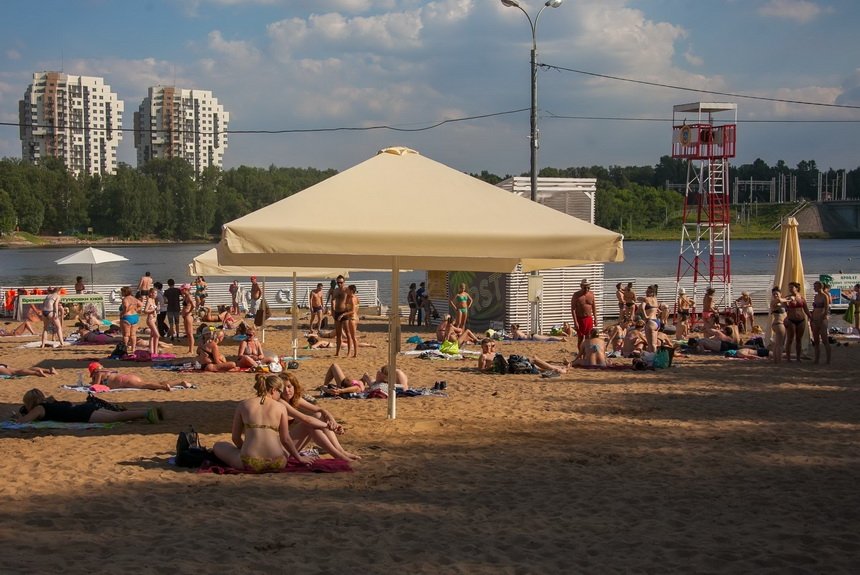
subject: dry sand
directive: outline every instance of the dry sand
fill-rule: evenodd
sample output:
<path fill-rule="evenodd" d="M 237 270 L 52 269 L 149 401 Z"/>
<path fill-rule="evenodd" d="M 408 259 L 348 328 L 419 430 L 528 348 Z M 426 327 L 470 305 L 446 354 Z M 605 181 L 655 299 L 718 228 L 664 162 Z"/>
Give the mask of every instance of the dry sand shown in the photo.
<path fill-rule="evenodd" d="M 111 393 L 101 397 L 127 405 L 162 405 L 169 419 L 161 424 L 127 423 L 108 430 L 0 432 L 0 572 L 5 573 L 414 573 L 855 573 L 860 571 L 858 405 L 860 344 L 834 348 L 830 367 L 704 357 L 681 358 L 672 369 L 653 372 L 575 370 L 554 380 L 530 375 L 481 375 L 472 370 L 474 362 L 400 359 L 414 387 L 432 386 L 435 380 L 447 380 L 449 396 L 399 399 L 397 420 L 386 420 L 386 400 L 321 400 L 347 427 L 344 444 L 364 457 L 352 473 L 217 476 L 168 466 L 178 431 L 193 423 L 207 445 L 228 437 L 235 402 L 251 395 L 252 374 L 186 375 L 199 389 L 169 393 L 150 391 Z M 60 367 L 60 376 L 0 380 L 0 403 L 5 415 L 17 407 L 25 390 L 37 386 L 62 399 L 82 401 L 85 394 L 57 389 L 60 384 L 73 384 L 87 358 L 107 355 L 107 346 L 74 346 L 59 350 L 18 350 L 21 340 L 1 338 L 0 358 L 15 367 L 34 365 Z M 359 349 L 359 358 L 339 360 L 349 375 L 371 372 L 386 360 L 384 322 L 370 319 L 359 326 L 379 349 Z M 503 343 L 502 351 L 562 360 L 570 355 L 572 343 Z M 296 373 L 307 387 L 317 387 L 334 353 L 317 349 Z M 172 376 L 137 363 L 107 362 L 152 380 Z M 282 326 L 268 332 L 267 348 L 286 352 L 289 330 Z M 430 334 L 404 327 L 403 336 Z"/>

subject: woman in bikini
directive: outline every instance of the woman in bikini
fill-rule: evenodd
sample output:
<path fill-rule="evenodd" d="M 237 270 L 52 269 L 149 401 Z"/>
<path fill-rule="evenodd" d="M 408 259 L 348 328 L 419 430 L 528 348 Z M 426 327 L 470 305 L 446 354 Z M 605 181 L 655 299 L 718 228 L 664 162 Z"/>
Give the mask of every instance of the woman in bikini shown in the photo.
<path fill-rule="evenodd" d="M 342 435 L 345 431 L 342 425 L 337 422 L 330 412 L 305 400 L 302 396 L 302 388 L 297 378 L 291 373 L 282 373 L 278 375 L 284 381 L 284 389 L 279 399 L 286 407 L 290 421 L 289 431 L 297 449 L 301 450 L 311 441 L 336 458 L 346 460 L 360 460 L 361 457 L 346 451 L 340 443 L 337 435 Z"/>
<path fill-rule="evenodd" d="M 355 285 L 349 285 L 347 289 L 346 311 L 342 314 L 341 319 L 346 338 L 346 356 L 349 357 L 350 349 L 352 350 L 352 356 L 357 358 L 357 329 L 359 318 L 359 306 L 360 302 L 357 293 L 357 289 Z"/>
<path fill-rule="evenodd" d="M 820 349 L 823 344 L 825 351 L 826 363 L 831 364 L 831 349 L 829 339 L 829 321 L 831 301 L 831 297 L 822 282 L 816 281 L 813 285 L 815 293 L 812 304 L 811 323 L 811 329 L 812 343 L 814 347 L 814 363 L 818 364 L 820 361 Z"/>
<path fill-rule="evenodd" d="M 686 293 L 685 288 L 680 288 L 678 291 L 678 296 L 677 305 L 678 313 L 676 335 L 676 340 L 682 340 L 687 338 L 689 331 L 689 322 L 693 305 L 693 301 Z"/>
<path fill-rule="evenodd" d="M 644 350 L 647 342 L 644 334 L 645 324 L 644 320 L 637 320 L 633 326 L 628 329 L 624 337 L 624 341 L 622 347 L 622 357 L 638 357 L 640 353 Z"/>
<path fill-rule="evenodd" d="M 201 366 L 202 371 L 209 372 L 231 372 L 240 370 L 235 363 L 227 360 L 220 351 L 219 345 L 223 340 L 224 332 L 221 330 L 205 330 L 201 335 L 201 342 L 197 349 L 197 355 L 196 360 Z"/>
<path fill-rule="evenodd" d="M 59 339 L 59 345 L 62 347 L 64 343 L 62 319 L 62 307 L 60 301 L 60 295 L 58 289 L 54 287 L 48 287 L 48 295 L 43 302 L 42 311 L 42 315 L 44 326 L 41 338 L 41 347 L 47 347 L 48 336 L 55 332 Z"/>
<path fill-rule="evenodd" d="M 249 327 L 246 331 L 247 338 L 240 342 L 238 352 L 238 366 L 242 368 L 248 368 L 253 369 L 272 362 L 275 358 L 267 356 L 263 353 L 262 344 L 256 336 L 256 331 L 254 327 Z"/>
<path fill-rule="evenodd" d="M 160 338 L 157 323 L 158 306 L 156 303 L 156 296 L 157 290 L 153 286 L 144 296 L 142 311 L 146 319 L 146 325 L 149 332 L 149 351 L 152 357 L 158 354 L 158 347 Z"/>
<path fill-rule="evenodd" d="M 126 286 L 121 288 L 122 301 L 120 307 L 120 325 L 124 342 L 126 343 L 128 353 L 135 353 L 137 338 L 137 325 L 139 322 L 139 314 L 141 310 L 141 304 L 139 300 L 133 296 L 130 287 Z"/>
<path fill-rule="evenodd" d="M 802 339 L 805 329 L 806 322 L 811 316 L 806 300 L 802 296 L 800 292 L 800 284 L 792 281 L 789 285 L 789 294 L 786 305 L 787 309 L 787 316 L 785 320 L 786 334 L 785 352 L 787 361 L 791 361 L 791 349 L 793 343 L 795 348 L 797 361 L 801 361 L 802 343 Z"/>
<path fill-rule="evenodd" d="M 126 388 L 170 391 L 174 385 L 184 387 L 192 387 L 189 383 L 184 381 L 174 384 L 166 382 L 157 383 L 145 382 L 138 376 L 134 374 L 122 374 L 117 370 L 113 370 L 105 369 L 99 362 L 90 362 L 88 369 L 91 378 L 90 382 L 90 386 L 101 385 L 114 389 L 128 389 Z"/>
<path fill-rule="evenodd" d="M 409 308 L 409 312 L 408 325 L 415 325 L 416 318 L 417 314 L 417 297 L 416 292 L 417 290 L 416 285 L 414 282 L 410 284 L 408 293 L 407 294 L 407 301 Z"/>
<path fill-rule="evenodd" d="M 705 329 L 712 327 L 718 319 L 718 313 L 715 306 L 714 297 L 716 290 L 712 287 L 708 287 L 704 296 L 702 304 L 702 317 Z"/>
<path fill-rule="evenodd" d="M 212 311 L 210 308 L 200 308 L 199 319 L 204 322 L 211 322 L 220 323 L 223 329 L 234 329 L 237 324 L 236 318 L 231 314 L 229 305 L 219 305 L 217 309 L 217 313 Z"/>
<path fill-rule="evenodd" d="M 188 353 L 194 353 L 194 339 L 193 326 L 194 320 L 193 316 L 195 305 L 190 293 L 191 286 L 186 283 L 180 287 L 182 302 L 181 314 L 186 337 L 188 340 Z"/>
<path fill-rule="evenodd" d="M 655 285 L 651 285 L 646 288 L 646 294 L 642 299 L 642 314 L 645 319 L 645 324 L 646 350 L 650 352 L 656 352 L 656 334 L 662 327 L 662 321 L 660 317 L 660 305 L 657 299 Z"/>
<path fill-rule="evenodd" d="M 108 423 L 141 419 L 146 419 L 151 423 L 155 423 L 165 418 L 160 408 L 132 409 L 121 411 L 115 411 L 103 408 L 94 403 L 88 402 L 76 404 L 65 401 L 57 401 L 51 396 L 46 396 L 40 389 L 31 389 L 23 395 L 23 406 L 20 411 L 21 415 L 16 419 L 17 423 L 26 423 L 43 420 L 76 423 Z"/>
<path fill-rule="evenodd" d="M 604 367 L 608 366 L 605 351 L 605 347 L 606 343 L 599 329 L 593 328 L 587 337 L 583 341 L 581 352 L 573 363 L 576 365 L 584 367 Z"/>
<path fill-rule="evenodd" d="M 750 294 L 744 290 L 739 298 L 735 301 L 739 314 L 739 318 L 741 322 L 739 328 L 745 333 L 750 333 L 755 322 L 754 317 L 754 312 L 753 303 Z"/>
<path fill-rule="evenodd" d="M 377 372 L 374 380 L 366 373 L 359 379 L 349 378 L 338 364 L 332 364 L 326 372 L 323 385 L 317 389 L 325 396 L 334 396 L 352 393 L 359 393 L 376 388 L 384 388 L 387 392 L 387 376 L 388 370 L 387 366 L 381 366 Z M 397 378 L 396 385 L 397 389 L 408 390 L 408 377 L 401 369 L 397 369 Z"/>
<path fill-rule="evenodd" d="M 786 328 L 785 324 L 786 312 L 785 306 L 788 301 L 782 297 L 779 287 L 775 287 L 771 291 L 772 295 L 770 303 L 771 318 L 771 352 L 775 363 L 781 363 L 784 351 L 786 338 Z"/>
<path fill-rule="evenodd" d="M 633 282 L 629 282 L 625 288 L 623 293 L 625 310 L 624 315 L 625 318 L 631 321 L 635 321 L 635 308 L 637 300 L 636 294 L 633 288 Z"/>
<path fill-rule="evenodd" d="M 306 465 L 311 463 L 312 459 L 300 455 L 289 433 L 289 416 L 286 406 L 279 401 L 284 389 L 284 382 L 279 376 L 260 373 L 256 375 L 254 388 L 257 396 L 247 399 L 239 403 L 234 414 L 232 428 L 232 442 L 216 442 L 213 449 L 216 456 L 231 467 L 257 473 L 278 471 L 286 467 L 289 456 Z"/>
<path fill-rule="evenodd" d="M 468 292 L 465 282 L 459 285 L 459 291 L 449 302 L 455 311 L 454 316 L 454 322 L 457 327 L 464 329 L 467 322 L 469 310 L 473 302 L 473 299 Z"/>

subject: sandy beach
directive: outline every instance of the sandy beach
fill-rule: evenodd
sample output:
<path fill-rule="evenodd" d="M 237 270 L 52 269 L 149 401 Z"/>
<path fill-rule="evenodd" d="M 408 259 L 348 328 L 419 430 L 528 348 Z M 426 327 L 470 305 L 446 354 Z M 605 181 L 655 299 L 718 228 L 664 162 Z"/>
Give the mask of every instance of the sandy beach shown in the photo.
<path fill-rule="evenodd" d="M 159 405 L 168 417 L 161 424 L 124 423 L 110 429 L 0 431 L 2 518 L 0 522 L 0 572 L 7 573 L 389 573 L 855 573 L 860 571 L 860 446 L 859 343 L 834 348 L 832 366 L 697 356 L 678 359 L 672 368 L 658 371 L 574 370 L 559 377 L 477 374 L 473 361 L 434 361 L 400 356 L 413 387 L 432 387 L 436 380 L 448 381 L 448 397 L 400 398 L 396 420 L 386 419 L 386 400 L 320 399 L 347 428 L 343 444 L 363 457 L 352 472 L 325 474 L 213 475 L 170 466 L 177 433 L 192 423 L 206 445 L 228 438 L 235 402 L 251 396 L 253 374 L 177 374 L 152 370 L 147 363 L 103 362 L 151 380 L 187 379 L 198 388 L 174 392 L 140 391 L 112 392 L 100 397 L 130 406 Z M 0 380 L 0 400 L 4 418 L 20 405 L 23 392 L 36 386 L 60 399 L 83 402 L 85 394 L 58 388 L 73 384 L 89 358 L 106 357 L 111 347 L 75 345 L 56 350 L 18 349 L 26 339 L 0 338 L 0 361 L 15 367 L 57 367 L 61 374 L 47 378 L 30 377 Z M 384 320 L 367 318 L 358 328 L 378 349 L 360 348 L 358 358 L 338 360 L 348 374 L 373 373 L 387 358 Z M 574 343 L 507 342 L 500 350 L 559 361 L 570 357 Z M 319 387 L 334 351 L 309 350 L 295 373 L 308 389 Z M 288 354 L 289 328 L 281 324 L 267 331 L 266 349 Z M 432 337 L 428 329 L 403 327 L 402 335 Z"/>

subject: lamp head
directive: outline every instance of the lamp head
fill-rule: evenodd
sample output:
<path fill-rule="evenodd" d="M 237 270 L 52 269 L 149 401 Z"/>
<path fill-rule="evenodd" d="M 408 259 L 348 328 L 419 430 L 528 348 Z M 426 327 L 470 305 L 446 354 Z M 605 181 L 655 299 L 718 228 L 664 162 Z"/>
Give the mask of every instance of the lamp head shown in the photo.
<path fill-rule="evenodd" d="M 545 4 L 546 7 L 549 7 L 556 8 L 562 5 L 564 0 L 547 0 Z"/>
<path fill-rule="evenodd" d="M 501 0 L 502 5 L 506 7 L 515 7 L 519 8 L 520 6 L 517 0 Z"/>

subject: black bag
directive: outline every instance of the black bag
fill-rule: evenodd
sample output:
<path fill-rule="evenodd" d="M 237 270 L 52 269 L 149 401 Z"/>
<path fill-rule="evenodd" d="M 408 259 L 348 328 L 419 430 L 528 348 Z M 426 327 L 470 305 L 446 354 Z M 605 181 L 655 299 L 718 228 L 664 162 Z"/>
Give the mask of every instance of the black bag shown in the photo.
<path fill-rule="evenodd" d="M 125 357 L 128 353 L 127 347 L 125 342 L 119 342 L 109 356 L 113 359 Z"/>
<path fill-rule="evenodd" d="M 508 373 L 515 374 L 535 374 L 539 372 L 528 359 L 519 355 L 513 354 L 509 356 L 507 364 Z"/>
<path fill-rule="evenodd" d="M 193 427 L 189 426 L 189 430 L 180 432 L 177 439 L 176 448 L 176 456 L 175 460 L 177 466 L 191 468 L 199 468 L 206 462 L 214 464 L 224 465 L 214 455 L 211 451 L 200 445 L 198 433 L 194 431 Z"/>
<path fill-rule="evenodd" d="M 99 409 L 103 409 L 118 412 L 125 411 L 128 409 L 124 406 L 114 404 L 100 398 L 89 392 L 85 402 L 95 405 Z"/>
<path fill-rule="evenodd" d="M 493 360 L 493 372 L 496 373 L 503 374 L 507 373 L 507 369 L 508 365 L 506 360 L 501 353 L 496 353 Z"/>

